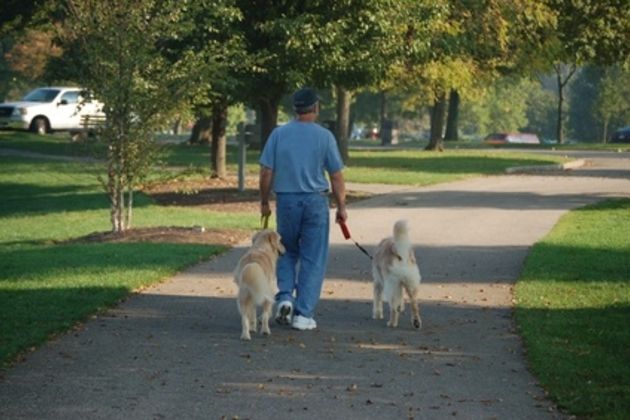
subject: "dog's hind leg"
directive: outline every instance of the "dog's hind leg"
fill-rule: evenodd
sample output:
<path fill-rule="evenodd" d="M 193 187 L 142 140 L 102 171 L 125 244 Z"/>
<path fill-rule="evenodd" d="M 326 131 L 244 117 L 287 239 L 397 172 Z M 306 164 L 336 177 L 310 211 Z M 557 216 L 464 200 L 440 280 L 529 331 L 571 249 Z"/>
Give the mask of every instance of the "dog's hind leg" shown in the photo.
<path fill-rule="evenodd" d="M 245 298 L 239 297 L 238 304 L 239 311 L 241 315 L 241 321 L 242 327 L 241 340 L 251 340 L 250 329 L 250 321 L 248 312 L 249 312 L 248 302 L 249 298 Z"/>
<path fill-rule="evenodd" d="M 383 319 L 383 284 L 382 279 L 375 268 L 373 271 L 373 319 Z"/>
<path fill-rule="evenodd" d="M 269 326 L 269 320 L 271 316 L 273 301 L 264 300 L 263 307 L 261 319 L 261 334 L 270 335 L 271 333 Z"/>
<path fill-rule="evenodd" d="M 402 288 L 399 284 L 397 288 L 393 292 L 389 300 L 390 316 L 389 321 L 387 325 L 394 328 L 398 326 L 399 316 L 402 311 L 404 303 L 402 293 Z"/>
<path fill-rule="evenodd" d="M 420 330 L 422 323 L 420 315 L 419 304 L 417 300 L 417 296 L 418 288 L 414 287 L 405 286 L 406 291 L 408 296 L 409 296 L 411 309 L 411 322 L 413 327 Z"/>
<path fill-rule="evenodd" d="M 257 332 L 257 327 L 256 308 L 255 304 L 252 300 L 252 302 L 248 309 L 248 311 L 249 331 L 253 332 Z"/>

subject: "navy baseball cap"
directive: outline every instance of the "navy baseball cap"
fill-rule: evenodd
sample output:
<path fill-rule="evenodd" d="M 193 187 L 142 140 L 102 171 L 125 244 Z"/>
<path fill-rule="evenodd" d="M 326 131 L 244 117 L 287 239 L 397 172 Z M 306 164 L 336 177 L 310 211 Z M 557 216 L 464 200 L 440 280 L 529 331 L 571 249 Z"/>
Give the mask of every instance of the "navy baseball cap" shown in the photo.
<path fill-rule="evenodd" d="M 320 98 L 315 90 L 307 87 L 300 89 L 293 94 L 293 106 L 297 109 L 310 107 L 320 100 Z"/>

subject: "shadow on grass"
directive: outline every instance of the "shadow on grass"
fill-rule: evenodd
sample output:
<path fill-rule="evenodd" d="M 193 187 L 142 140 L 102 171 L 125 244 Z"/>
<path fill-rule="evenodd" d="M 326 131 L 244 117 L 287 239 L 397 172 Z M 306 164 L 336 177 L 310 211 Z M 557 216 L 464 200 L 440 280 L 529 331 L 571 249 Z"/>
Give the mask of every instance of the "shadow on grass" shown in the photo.
<path fill-rule="evenodd" d="M 84 320 L 90 315 L 117 302 L 132 290 L 127 287 L 70 287 L 64 288 L 44 286 L 40 289 L 24 290 L 6 290 L 1 287 L 2 283 L 0 279 L 0 317 L 2 321 L 0 325 L 0 362 L 6 362 L 22 351 L 32 346 L 36 346 L 47 340 L 51 335 L 65 331 L 80 321 Z"/>
<path fill-rule="evenodd" d="M 108 209 L 110 205 L 107 195 L 103 192 L 94 192 L 94 187 L 78 185 L 52 186 L 43 186 L 30 184 L 8 183 L 0 183 L 0 194 L 3 198 L 3 203 L 0 207 L 0 217 L 5 217 L 17 215 L 44 214 L 58 212 Z M 141 194 L 135 194 L 134 208 L 140 208 L 151 204 L 151 199 Z"/>
<path fill-rule="evenodd" d="M 627 398 L 630 392 L 630 366 L 628 352 L 630 345 L 630 332 L 627 327 L 630 316 L 630 307 L 626 304 L 596 308 L 572 309 L 516 308 L 516 318 L 524 339 L 531 368 L 559 406 L 580 417 L 589 418 L 624 418 L 630 410 L 630 399 Z"/>
<path fill-rule="evenodd" d="M 599 247 L 560 246 L 544 242 L 535 245 L 532 249 L 529 256 L 536 264 L 528 264 L 523 274 L 530 282 L 543 283 L 551 281 L 568 282 L 584 282 L 595 283 L 599 281 L 603 282 L 630 283 L 630 252 L 622 249 L 610 249 Z"/>
<path fill-rule="evenodd" d="M 46 246 L 41 246 L 13 249 L 0 248 L 0 285 L 10 283 L 18 283 L 29 280 L 46 284 L 56 281 L 56 277 L 70 276 L 75 277 L 87 276 L 87 280 L 77 280 L 109 285 L 117 281 L 132 281 L 132 287 L 140 286 L 142 279 L 116 280 L 117 276 L 132 276 L 145 270 L 150 271 L 163 269 L 169 272 L 204 259 L 225 249 L 224 247 L 212 245 L 160 243 L 83 243 Z"/>

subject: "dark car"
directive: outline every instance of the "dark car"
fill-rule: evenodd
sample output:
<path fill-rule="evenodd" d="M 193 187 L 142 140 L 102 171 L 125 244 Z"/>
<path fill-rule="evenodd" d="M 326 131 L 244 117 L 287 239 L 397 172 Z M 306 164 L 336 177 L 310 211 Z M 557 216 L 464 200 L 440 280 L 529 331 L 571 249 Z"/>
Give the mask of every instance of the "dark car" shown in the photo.
<path fill-rule="evenodd" d="M 612 143 L 630 143 L 630 126 L 628 126 L 620 129 L 615 132 L 612 137 L 610 141 Z"/>
<path fill-rule="evenodd" d="M 533 144 L 537 145 L 540 144 L 540 140 L 536 134 L 515 132 L 511 132 L 509 133 L 494 133 L 489 135 L 484 138 L 484 143 L 496 146 L 511 144 Z"/>

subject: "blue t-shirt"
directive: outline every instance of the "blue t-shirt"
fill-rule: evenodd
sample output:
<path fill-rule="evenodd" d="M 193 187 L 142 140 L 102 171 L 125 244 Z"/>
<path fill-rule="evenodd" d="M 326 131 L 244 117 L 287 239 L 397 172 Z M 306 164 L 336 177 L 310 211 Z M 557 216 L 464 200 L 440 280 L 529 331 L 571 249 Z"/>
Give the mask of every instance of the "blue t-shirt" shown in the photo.
<path fill-rule="evenodd" d="M 275 128 L 269 136 L 259 160 L 260 164 L 272 170 L 274 174 L 273 179 L 273 190 L 277 193 L 302 193 L 321 192 L 329 189 L 329 185 L 324 172 L 331 174 L 343 169 L 343 163 L 334 137 L 330 131 L 313 122 L 302 122 L 294 120 L 285 125 Z"/>

